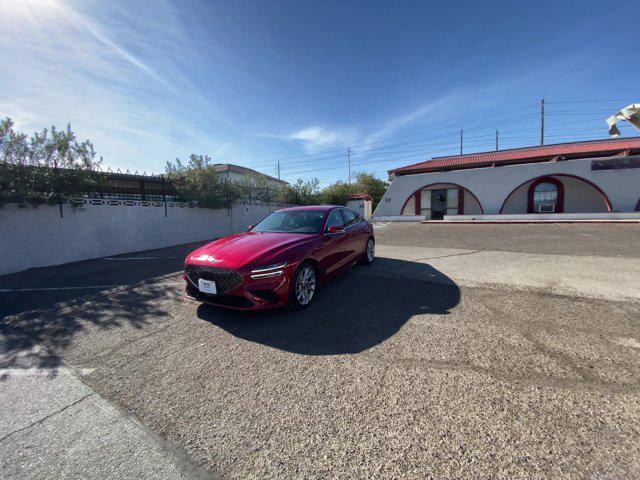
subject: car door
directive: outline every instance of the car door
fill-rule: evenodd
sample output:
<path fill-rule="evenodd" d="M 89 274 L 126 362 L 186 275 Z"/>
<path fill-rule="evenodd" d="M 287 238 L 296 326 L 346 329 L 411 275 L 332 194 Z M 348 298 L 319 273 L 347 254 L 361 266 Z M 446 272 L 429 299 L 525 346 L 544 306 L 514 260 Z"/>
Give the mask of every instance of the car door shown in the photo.
<path fill-rule="evenodd" d="M 344 219 L 339 209 L 335 209 L 329 212 L 324 228 L 323 235 L 323 245 L 321 251 L 319 263 L 322 270 L 327 274 L 331 273 L 346 264 L 349 259 L 349 249 L 348 245 L 349 237 L 346 231 L 339 233 L 329 234 L 328 229 L 332 226 L 344 229 Z"/>
<path fill-rule="evenodd" d="M 341 209 L 345 222 L 345 231 L 347 235 L 347 245 L 348 253 L 347 257 L 348 261 L 352 261 L 364 252 L 365 247 L 368 237 L 367 226 L 366 224 L 355 211 L 349 208 L 343 208 Z"/>

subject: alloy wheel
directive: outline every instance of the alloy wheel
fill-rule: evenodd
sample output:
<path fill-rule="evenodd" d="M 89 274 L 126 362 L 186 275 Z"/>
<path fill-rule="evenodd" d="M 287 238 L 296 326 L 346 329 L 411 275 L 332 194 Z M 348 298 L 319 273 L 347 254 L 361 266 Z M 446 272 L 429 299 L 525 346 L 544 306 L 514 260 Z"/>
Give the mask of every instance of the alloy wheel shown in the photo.
<path fill-rule="evenodd" d="M 373 239 L 369 239 L 367 243 L 366 250 L 366 256 L 369 263 L 373 262 L 374 258 L 374 254 L 375 246 Z"/>
<path fill-rule="evenodd" d="M 307 265 L 300 270 L 296 279 L 295 290 L 296 299 L 300 305 L 305 306 L 309 304 L 313 298 L 316 287 L 316 277 L 314 269 L 311 266 Z"/>

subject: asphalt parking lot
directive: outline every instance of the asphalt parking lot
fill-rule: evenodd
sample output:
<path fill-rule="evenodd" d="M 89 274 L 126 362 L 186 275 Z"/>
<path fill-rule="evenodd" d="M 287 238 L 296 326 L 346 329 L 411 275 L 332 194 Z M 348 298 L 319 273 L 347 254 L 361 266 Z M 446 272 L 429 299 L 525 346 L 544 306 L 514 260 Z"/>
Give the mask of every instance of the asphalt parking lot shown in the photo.
<path fill-rule="evenodd" d="M 204 466 L 211 475 L 226 478 L 634 478 L 640 477 L 640 230 L 639 225 L 451 225 L 382 224 L 376 228 L 378 257 L 371 267 L 357 266 L 321 289 L 315 303 L 307 310 L 244 314 L 199 305 L 183 299 L 179 269 L 192 245 L 33 270 L 0 278 L 4 365 L 14 372 L 24 362 L 50 369 L 62 364 L 70 366 L 90 389 L 134 415 L 148 430 L 184 450 L 192 462 Z M 2 456 L 9 472 L 18 472 L 29 459 Z"/>

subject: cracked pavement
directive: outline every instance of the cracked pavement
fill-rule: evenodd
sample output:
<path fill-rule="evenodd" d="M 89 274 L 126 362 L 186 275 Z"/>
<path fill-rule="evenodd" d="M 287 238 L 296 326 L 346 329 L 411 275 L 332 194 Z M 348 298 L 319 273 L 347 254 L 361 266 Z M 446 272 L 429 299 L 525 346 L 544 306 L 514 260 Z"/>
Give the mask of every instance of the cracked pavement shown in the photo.
<path fill-rule="evenodd" d="M 22 351 L 40 344 L 47 349 L 27 357 L 32 367 L 40 359 L 42 368 L 72 368 L 76 379 L 100 397 L 89 397 L 77 405 L 104 397 L 116 402 L 155 435 L 185 450 L 191 462 L 206 466 L 210 475 L 231 478 L 633 478 L 640 476 L 640 264 L 638 225 L 566 225 L 522 226 L 518 225 L 440 226 L 393 224 L 377 231 L 377 259 L 371 267 L 358 266 L 321 288 L 316 303 L 302 312 L 278 311 L 252 315 L 229 312 L 185 301 L 170 269 L 180 267 L 166 260 L 166 268 L 117 261 L 101 267 L 95 261 L 20 275 L 20 282 L 45 281 L 49 274 L 64 286 L 66 278 L 139 283 L 132 287 L 94 292 L 66 292 L 40 299 L 34 311 L 24 293 L 9 296 L 5 325 L 30 336 Z M 14 467 L 28 465 L 26 442 L 2 449 Z M 55 416 L 64 430 L 67 410 Z M 123 459 L 123 452 L 114 450 L 105 453 Z M 0 277 L 0 289 L 13 280 Z M 10 374 L 9 381 L 31 377 Z M 62 360 L 46 358 L 45 351 Z"/>

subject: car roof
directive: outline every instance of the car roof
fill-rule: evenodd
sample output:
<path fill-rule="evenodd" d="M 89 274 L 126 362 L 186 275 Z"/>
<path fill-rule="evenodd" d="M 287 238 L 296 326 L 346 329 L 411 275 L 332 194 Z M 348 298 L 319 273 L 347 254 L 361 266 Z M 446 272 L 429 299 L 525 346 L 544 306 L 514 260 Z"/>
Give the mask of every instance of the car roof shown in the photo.
<path fill-rule="evenodd" d="M 278 210 L 281 211 L 302 211 L 306 210 L 315 211 L 327 211 L 336 208 L 345 208 L 344 206 L 334 205 L 309 205 L 307 206 L 303 206 L 291 207 Z"/>

